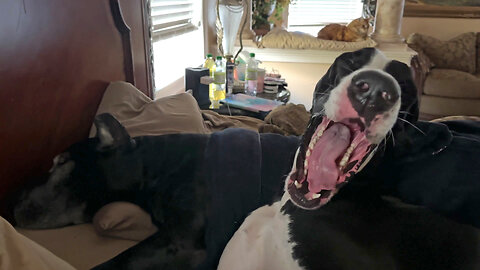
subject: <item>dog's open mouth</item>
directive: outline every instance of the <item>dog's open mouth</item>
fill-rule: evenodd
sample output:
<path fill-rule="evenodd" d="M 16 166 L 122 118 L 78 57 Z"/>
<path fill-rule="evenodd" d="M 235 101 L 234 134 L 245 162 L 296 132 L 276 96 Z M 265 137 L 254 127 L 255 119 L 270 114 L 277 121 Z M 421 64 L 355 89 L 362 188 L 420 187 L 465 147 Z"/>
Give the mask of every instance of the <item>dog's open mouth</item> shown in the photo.
<path fill-rule="evenodd" d="M 362 169 L 364 164 L 377 147 L 367 140 L 365 126 L 360 119 L 348 119 L 337 122 L 329 119 L 325 116 L 317 116 L 312 119 L 303 138 L 296 160 L 295 166 L 287 182 L 287 189 L 293 202 L 299 206 L 306 209 L 315 209 L 327 203 L 335 194 L 342 185 L 347 182 L 349 178 Z"/>

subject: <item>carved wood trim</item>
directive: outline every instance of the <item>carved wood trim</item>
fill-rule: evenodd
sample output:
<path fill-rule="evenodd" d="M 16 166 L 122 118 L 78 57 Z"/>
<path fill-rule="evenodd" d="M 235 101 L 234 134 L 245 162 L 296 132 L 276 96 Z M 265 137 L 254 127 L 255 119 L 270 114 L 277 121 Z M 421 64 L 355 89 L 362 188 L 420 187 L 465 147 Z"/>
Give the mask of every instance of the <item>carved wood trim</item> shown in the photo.
<path fill-rule="evenodd" d="M 147 69 L 147 74 L 148 94 L 150 98 L 154 99 L 155 85 L 154 78 L 153 59 L 152 36 L 152 24 L 150 4 L 151 0 L 142 0 L 142 7 L 143 27 L 143 31 L 145 51 L 145 62 Z"/>
<path fill-rule="evenodd" d="M 135 85 L 135 73 L 132 48 L 131 42 L 131 38 L 130 34 L 131 30 L 130 28 L 126 23 L 123 16 L 119 0 L 110 0 L 110 6 L 115 25 L 121 35 L 124 54 L 124 70 L 126 78 L 126 81 L 134 85 Z"/>

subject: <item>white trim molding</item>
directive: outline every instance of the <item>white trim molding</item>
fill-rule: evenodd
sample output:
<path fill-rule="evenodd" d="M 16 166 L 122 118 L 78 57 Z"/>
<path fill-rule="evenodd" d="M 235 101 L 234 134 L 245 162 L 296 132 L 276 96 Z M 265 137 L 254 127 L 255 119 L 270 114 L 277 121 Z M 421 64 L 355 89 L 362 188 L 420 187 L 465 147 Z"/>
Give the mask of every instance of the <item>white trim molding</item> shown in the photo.
<path fill-rule="evenodd" d="M 304 63 L 310 63 L 331 64 L 340 55 L 346 51 L 315 50 L 286 49 L 270 48 L 258 48 L 250 41 L 244 41 L 245 46 L 243 51 L 254 52 L 257 60 L 268 62 Z M 409 65 L 411 60 L 417 53 L 404 44 L 382 44 L 376 48 L 380 50 L 390 59 L 399 61 Z"/>

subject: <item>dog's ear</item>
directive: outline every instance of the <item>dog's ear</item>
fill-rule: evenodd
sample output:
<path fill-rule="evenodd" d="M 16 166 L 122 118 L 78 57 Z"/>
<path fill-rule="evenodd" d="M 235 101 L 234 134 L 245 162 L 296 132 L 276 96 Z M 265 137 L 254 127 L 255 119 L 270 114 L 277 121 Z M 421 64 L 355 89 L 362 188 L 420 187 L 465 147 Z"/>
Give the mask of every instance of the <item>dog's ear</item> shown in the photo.
<path fill-rule="evenodd" d="M 311 113 L 316 113 L 323 110 L 323 106 L 331 90 L 337 86 L 344 77 L 366 65 L 372 58 L 376 52 L 376 49 L 372 48 L 364 48 L 356 51 L 343 53 L 339 56 L 330 67 L 325 75 L 320 80 L 317 84 L 314 91 Z"/>
<path fill-rule="evenodd" d="M 130 137 L 125 129 L 111 114 L 107 113 L 103 113 L 95 117 L 94 124 L 96 128 L 97 132 L 96 136 L 99 140 L 98 149 L 106 149 L 118 146 L 130 142 Z"/>
<path fill-rule="evenodd" d="M 400 107 L 401 114 L 405 120 L 412 122 L 417 122 L 419 115 L 418 93 L 413 79 L 412 70 L 405 64 L 399 61 L 393 60 L 386 66 L 385 71 L 390 74 L 396 79 L 399 84 L 401 88 L 401 109 Z"/>
<path fill-rule="evenodd" d="M 412 123 L 417 122 L 419 115 L 418 93 L 413 79 L 412 70 L 405 64 L 401 62 L 393 60 L 386 66 L 385 71 L 393 76 L 397 81 L 400 86 L 401 90 L 401 105 L 399 117 Z M 406 122 L 400 120 L 397 124 L 405 125 Z"/>
<path fill-rule="evenodd" d="M 401 105 L 398 118 L 399 118 L 392 129 L 395 139 L 395 143 L 404 147 L 411 147 L 411 139 L 409 134 L 415 134 L 415 132 L 419 132 L 413 125 L 418 121 L 419 115 L 419 108 L 417 88 L 416 87 L 413 78 L 412 70 L 404 63 L 393 60 L 386 66 L 385 71 L 393 76 L 399 84 L 401 89 Z M 415 129 L 414 131 L 409 129 Z"/>

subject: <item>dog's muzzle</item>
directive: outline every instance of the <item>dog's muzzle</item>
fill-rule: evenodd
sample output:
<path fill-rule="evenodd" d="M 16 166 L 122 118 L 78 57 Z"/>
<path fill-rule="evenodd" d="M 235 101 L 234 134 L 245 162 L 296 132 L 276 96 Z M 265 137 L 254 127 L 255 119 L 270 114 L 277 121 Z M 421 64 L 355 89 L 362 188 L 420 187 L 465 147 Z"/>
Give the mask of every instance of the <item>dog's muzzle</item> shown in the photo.
<path fill-rule="evenodd" d="M 347 89 L 347 94 L 352 106 L 359 115 L 364 118 L 367 124 L 378 115 L 391 109 L 396 104 L 400 97 L 399 91 L 391 77 L 373 70 L 366 70 L 368 71 L 363 71 L 355 75 L 351 80 L 351 82 Z"/>

